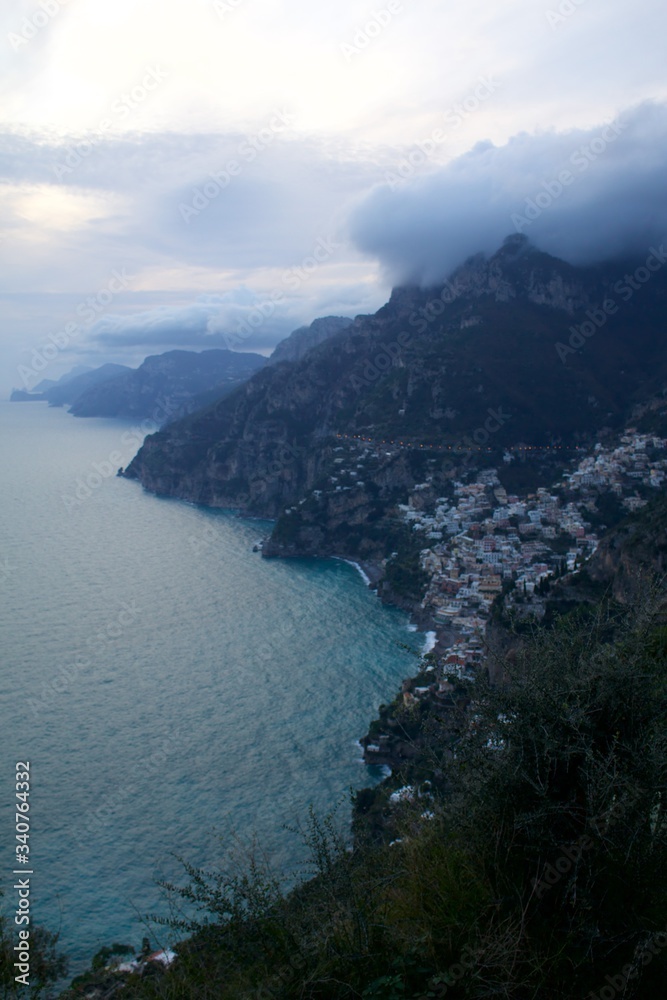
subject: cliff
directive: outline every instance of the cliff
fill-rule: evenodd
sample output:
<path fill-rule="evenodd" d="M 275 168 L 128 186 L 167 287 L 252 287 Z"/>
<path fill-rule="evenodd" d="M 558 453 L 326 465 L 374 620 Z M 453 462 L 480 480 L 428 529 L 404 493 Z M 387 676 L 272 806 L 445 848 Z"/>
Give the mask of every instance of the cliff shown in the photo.
<path fill-rule="evenodd" d="M 622 603 L 628 603 L 635 599 L 648 580 L 664 579 L 667 568 L 667 497 L 661 494 L 653 499 L 639 512 L 624 519 L 603 538 L 596 552 L 586 567 L 588 575 L 596 582 L 606 584 L 615 598 Z"/>
<path fill-rule="evenodd" d="M 311 350 L 335 334 L 351 326 L 352 320 L 344 317 L 330 316 L 316 319 L 310 325 L 299 328 L 278 344 L 267 362 L 271 365 L 285 361 L 289 362 L 300 361 Z"/>
<path fill-rule="evenodd" d="M 660 271 L 628 298 L 626 279 L 642 262 L 634 261 L 594 268 L 576 268 L 532 248 L 524 238 L 511 237 L 492 258 L 474 257 L 437 289 L 399 288 L 375 315 L 361 317 L 295 362 L 268 366 L 224 400 L 148 438 L 126 473 L 152 491 L 210 505 L 279 518 L 266 555 L 342 554 L 363 558 L 369 550 L 375 560 L 396 550 L 392 510 L 411 486 L 426 481 L 433 490 L 446 490 L 448 481 L 465 463 L 491 461 L 502 468 L 504 448 L 585 445 L 603 430 L 623 426 L 635 404 L 649 398 L 667 382 L 667 277 Z"/>
<path fill-rule="evenodd" d="M 46 396 L 42 393 L 30 392 L 23 390 L 15 389 L 11 391 L 10 400 L 12 402 L 23 402 L 46 401 Z"/>
<path fill-rule="evenodd" d="M 61 380 L 55 385 L 45 390 L 44 395 L 50 406 L 61 406 L 74 404 L 82 394 L 99 389 L 106 383 L 133 371 L 127 366 L 109 363 L 92 370 Z"/>
<path fill-rule="evenodd" d="M 160 424 L 188 412 L 191 408 L 209 401 L 201 396 L 210 392 L 216 400 L 239 385 L 266 364 L 265 358 L 257 354 L 214 349 L 198 352 L 176 350 L 148 357 L 138 369 L 125 369 L 114 378 L 80 393 L 73 403 L 71 411 L 75 416 L 120 417 L 128 419 L 152 418 Z"/>

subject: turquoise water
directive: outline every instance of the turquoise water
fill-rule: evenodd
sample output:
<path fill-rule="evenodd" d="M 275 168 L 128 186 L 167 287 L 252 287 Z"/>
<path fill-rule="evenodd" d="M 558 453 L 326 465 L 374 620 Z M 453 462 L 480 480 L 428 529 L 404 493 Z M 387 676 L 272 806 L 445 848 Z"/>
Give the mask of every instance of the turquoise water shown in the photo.
<path fill-rule="evenodd" d="M 401 679 L 414 671 L 414 659 L 397 644 L 423 640 L 407 630 L 407 615 L 382 606 L 353 567 L 338 561 L 265 561 L 251 549 L 269 525 L 153 496 L 110 473 L 133 456 L 137 441 L 130 425 L 110 420 L 79 420 L 43 404 L 0 404 L 0 622 L 3 657 L 0 678 L 0 859 L 6 912 L 13 900 L 14 764 L 27 758 L 31 764 L 32 919 L 58 931 L 76 973 L 102 945 L 118 939 L 137 946 L 146 932 L 144 914 L 168 911 L 155 879 L 181 877 L 175 853 L 198 865 L 222 861 L 237 837 L 244 843 L 255 834 L 281 871 L 290 872 L 303 854 L 300 839 L 284 827 L 302 822 L 311 803 L 322 814 L 340 802 L 341 816 L 347 816 L 346 791 L 377 778 L 361 762 L 357 742 L 381 702 L 392 698 Z"/>

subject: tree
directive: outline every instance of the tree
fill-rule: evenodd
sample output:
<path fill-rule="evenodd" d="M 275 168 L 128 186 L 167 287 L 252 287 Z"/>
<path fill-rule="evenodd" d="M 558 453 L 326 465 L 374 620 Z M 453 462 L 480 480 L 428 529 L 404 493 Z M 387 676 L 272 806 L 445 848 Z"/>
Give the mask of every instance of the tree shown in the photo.
<path fill-rule="evenodd" d="M 179 962 L 162 978 L 126 983 L 123 997 L 202 998 L 272 997 L 281 1000 L 408 1000 L 447 996 L 448 1000 L 612 1000 L 652 1000 L 663 995 L 667 964 L 667 632 L 664 595 L 652 592 L 632 610 L 607 603 L 564 616 L 552 628 L 538 627 L 518 637 L 502 660 L 503 685 L 491 686 L 482 676 L 469 690 L 474 701 L 456 731 L 436 714 L 424 720 L 409 768 L 434 775 L 391 803 L 391 790 L 408 784 L 399 770 L 371 805 L 391 812 L 392 845 L 364 839 L 361 824 L 352 850 L 329 823 L 312 816 L 306 840 L 314 864 L 308 878 L 284 896 L 269 871 L 252 859 L 244 872 L 207 872 L 186 866 L 190 884 L 176 893 L 209 916 L 178 924 L 192 936 L 178 948 Z"/>
<path fill-rule="evenodd" d="M 450 775 L 455 792 L 446 810 L 447 824 L 462 836 L 488 880 L 494 905 L 481 919 L 469 943 L 481 957 L 479 969 L 452 996 L 492 997 L 500 982 L 511 997 L 536 996 L 566 1000 L 609 987 L 608 979 L 623 983 L 623 997 L 651 997 L 664 976 L 667 950 L 651 952 L 667 927 L 667 799 L 667 661 L 662 600 L 654 593 L 633 611 L 603 607 L 562 620 L 553 631 L 538 630 L 504 665 L 507 685 L 481 690 L 476 707 L 477 723 L 459 748 Z"/>
<path fill-rule="evenodd" d="M 0 995 L 3 1000 L 11 1000 L 18 997 L 42 997 L 48 984 L 53 984 L 66 975 L 68 963 L 66 957 L 57 951 L 58 934 L 39 927 L 30 928 L 30 984 L 27 988 L 16 982 L 17 971 L 14 966 L 16 959 L 14 947 L 18 944 L 18 939 L 14 932 L 14 926 L 5 916 L 0 916 Z M 4 894 L 0 891 L 0 900 Z"/>

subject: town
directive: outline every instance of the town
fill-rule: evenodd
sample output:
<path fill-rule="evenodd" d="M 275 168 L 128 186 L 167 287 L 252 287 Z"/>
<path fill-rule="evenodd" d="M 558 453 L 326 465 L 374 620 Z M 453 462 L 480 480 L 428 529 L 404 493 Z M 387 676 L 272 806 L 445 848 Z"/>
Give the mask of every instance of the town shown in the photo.
<path fill-rule="evenodd" d="M 506 608 L 541 618 L 545 612 L 544 597 L 550 580 L 581 568 L 598 547 L 598 536 L 587 519 L 597 511 L 600 495 L 613 494 L 628 512 L 637 511 L 649 501 L 638 493 L 641 487 L 662 487 L 667 470 L 667 440 L 628 429 L 614 448 L 596 445 L 593 453 L 585 457 L 551 489 L 541 488 L 524 499 L 506 493 L 495 469 L 478 472 L 473 483 L 454 482 L 455 503 L 440 497 L 433 512 L 426 512 L 419 496 L 430 486 L 426 483 L 416 485 L 407 503 L 400 507 L 405 522 L 424 536 L 425 545 L 421 552 L 421 566 L 431 580 L 421 607 L 432 612 L 439 639 L 453 630 L 460 634 L 438 659 L 442 674 L 471 678 L 482 657 L 482 641 L 494 600 L 504 591 Z M 507 462 L 514 460 L 508 451 L 503 458 Z"/>
<path fill-rule="evenodd" d="M 423 452 L 425 480 L 411 487 L 405 502 L 396 504 L 397 519 L 419 542 L 419 566 L 427 580 L 426 590 L 415 615 L 421 629 L 430 632 L 428 669 L 434 681 L 427 686 L 404 685 L 404 701 L 409 705 L 417 698 L 443 695 L 452 690 L 451 681 L 472 680 L 484 658 L 486 632 L 494 604 L 502 595 L 505 611 L 517 618 L 543 619 L 551 583 L 582 569 L 598 547 L 600 529 L 606 530 L 610 502 L 618 515 L 635 512 L 645 506 L 654 490 L 664 486 L 667 475 L 667 440 L 629 427 L 611 444 L 571 448 L 574 457 L 556 482 L 520 497 L 503 487 L 498 468 L 477 468 L 473 452 L 456 479 L 448 476 L 446 496 L 438 496 L 435 482 L 437 459 L 431 457 L 438 447 L 339 434 L 326 483 L 283 513 L 293 519 L 305 504 L 317 506 L 326 499 L 340 504 L 339 515 L 343 521 L 354 508 L 354 496 L 367 496 L 367 483 L 376 480 L 387 462 L 408 449 Z M 571 450 L 556 446 L 542 448 L 518 446 L 502 453 L 503 465 L 530 459 L 530 453 Z M 395 552 L 381 562 L 384 569 L 399 554 Z"/>

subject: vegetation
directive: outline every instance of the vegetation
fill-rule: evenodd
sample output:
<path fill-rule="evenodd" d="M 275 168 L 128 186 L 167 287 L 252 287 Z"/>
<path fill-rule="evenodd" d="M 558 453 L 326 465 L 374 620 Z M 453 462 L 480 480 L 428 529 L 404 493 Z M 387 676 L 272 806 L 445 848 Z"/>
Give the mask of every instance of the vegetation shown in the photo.
<path fill-rule="evenodd" d="M 387 560 L 385 571 L 384 584 L 393 594 L 410 601 L 417 602 L 421 600 L 428 584 L 428 576 L 422 569 L 420 563 L 420 552 L 418 544 L 408 536 L 403 536 L 398 543 L 397 552 Z"/>
<path fill-rule="evenodd" d="M 49 986 L 61 979 L 67 974 L 67 960 L 57 949 L 58 935 L 41 927 L 31 927 L 29 940 L 30 966 L 30 986 L 26 987 L 15 981 L 19 971 L 13 966 L 17 960 L 15 949 L 19 942 L 16 927 L 12 920 L 0 915 L 0 1000 L 13 1000 L 13 998 L 32 998 L 45 997 Z"/>
<path fill-rule="evenodd" d="M 662 601 L 653 593 L 631 611 L 609 604 L 564 617 L 549 629 L 537 629 L 505 658 L 505 685 L 494 689 L 479 678 L 463 730 L 454 744 L 435 724 L 420 754 L 443 780 L 414 789 L 387 806 L 400 833 L 392 845 L 365 837 L 360 823 L 352 850 L 333 822 L 311 816 L 306 836 L 312 860 L 311 876 L 286 895 L 265 865 L 254 859 L 242 871 L 208 873 L 186 865 L 189 884 L 174 891 L 200 913 L 174 925 L 189 938 L 177 948 L 179 960 L 165 976 L 129 980 L 122 996 L 130 998 L 330 998 L 334 1000 L 406 1000 L 429 997 L 523 1000 L 569 1000 L 590 997 L 653 998 L 660 995 L 667 966 L 667 629 Z M 369 793 L 360 793 L 357 806 L 369 805 Z"/>
<path fill-rule="evenodd" d="M 598 495 L 596 502 L 596 511 L 587 511 L 587 519 L 596 530 L 609 530 L 615 527 L 627 517 L 627 510 L 623 507 L 619 498 L 614 494 L 610 492 L 603 492 Z"/>

